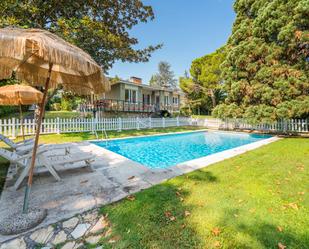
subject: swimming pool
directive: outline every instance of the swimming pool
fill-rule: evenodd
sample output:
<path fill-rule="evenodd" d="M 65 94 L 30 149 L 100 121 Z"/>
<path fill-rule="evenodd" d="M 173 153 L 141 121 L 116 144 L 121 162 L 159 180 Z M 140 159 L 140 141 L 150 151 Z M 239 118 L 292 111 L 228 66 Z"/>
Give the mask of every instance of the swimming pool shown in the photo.
<path fill-rule="evenodd" d="M 166 168 L 176 165 L 183 162 L 199 158 L 219 152 L 262 140 L 271 137 L 270 135 L 253 134 L 226 132 L 214 132 L 203 131 L 199 132 L 190 132 L 174 134 L 150 136 L 111 140 L 106 143 L 105 141 L 94 141 L 93 143 L 146 166 L 153 169 Z"/>

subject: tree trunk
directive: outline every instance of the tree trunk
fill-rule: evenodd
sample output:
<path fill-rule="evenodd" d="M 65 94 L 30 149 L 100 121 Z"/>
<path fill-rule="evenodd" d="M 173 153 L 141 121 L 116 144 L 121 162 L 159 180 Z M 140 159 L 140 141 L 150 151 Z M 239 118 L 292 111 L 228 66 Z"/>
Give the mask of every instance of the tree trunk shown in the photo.
<path fill-rule="evenodd" d="M 216 98 L 214 92 L 214 90 L 212 89 L 210 89 L 209 92 L 212 102 L 213 108 L 215 108 L 217 104 L 216 102 Z"/>

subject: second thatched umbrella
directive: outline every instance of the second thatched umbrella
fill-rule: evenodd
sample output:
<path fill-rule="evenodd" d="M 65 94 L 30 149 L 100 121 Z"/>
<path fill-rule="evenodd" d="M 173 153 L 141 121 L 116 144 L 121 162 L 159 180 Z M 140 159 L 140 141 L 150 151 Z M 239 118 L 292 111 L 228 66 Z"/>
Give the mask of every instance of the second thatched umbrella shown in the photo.
<path fill-rule="evenodd" d="M 72 45 L 55 35 L 47 31 L 38 29 L 29 29 L 5 28 L 0 30 L 0 79 L 10 78 L 14 72 L 17 79 L 23 80 L 31 85 L 44 87 L 44 93 L 42 102 L 40 106 L 40 113 L 38 121 L 28 181 L 25 196 L 24 212 L 28 211 L 28 199 L 32 183 L 33 173 L 35 162 L 37 148 L 42 120 L 48 89 L 55 88 L 60 85 L 66 90 L 82 95 L 89 94 L 100 94 L 110 89 L 110 85 L 108 81 L 104 76 L 100 66 L 86 53 L 77 47 Z"/>
<path fill-rule="evenodd" d="M 20 123 L 22 134 L 23 139 L 25 139 L 24 134 L 23 118 L 22 114 L 22 110 L 21 106 L 23 105 L 27 105 L 38 104 L 42 102 L 43 96 L 42 92 L 41 92 L 34 88 L 30 86 L 24 85 L 20 85 L 16 84 L 14 85 L 7 85 L 0 87 L 0 105 L 4 105 L 19 106 L 20 112 Z"/>

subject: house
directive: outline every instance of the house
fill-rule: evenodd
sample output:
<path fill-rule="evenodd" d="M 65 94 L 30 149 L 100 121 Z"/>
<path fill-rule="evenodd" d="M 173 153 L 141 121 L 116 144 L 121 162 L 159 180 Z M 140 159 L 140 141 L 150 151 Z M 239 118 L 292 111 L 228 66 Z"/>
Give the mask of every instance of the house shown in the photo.
<path fill-rule="evenodd" d="M 107 112 L 121 112 L 148 113 L 148 114 L 165 110 L 171 113 L 176 113 L 180 111 L 181 99 L 183 95 L 179 89 L 170 89 L 157 86 L 152 86 L 142 83 L 142 79 L 137 77 L 131 77 L 130 80 L 124 80 L 120 79 L 112 83 L 111 84 L 111 91 L 105 93 L 96 100 L 94 104 L 99 110 Z"/>

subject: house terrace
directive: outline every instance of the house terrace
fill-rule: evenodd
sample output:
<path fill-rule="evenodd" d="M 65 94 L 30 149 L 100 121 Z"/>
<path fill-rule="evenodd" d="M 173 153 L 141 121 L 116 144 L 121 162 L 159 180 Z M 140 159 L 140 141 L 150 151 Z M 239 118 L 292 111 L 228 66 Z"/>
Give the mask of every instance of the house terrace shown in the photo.
<path fill-rule="evenodd" d="M 142 83 L 142 78 L 132 77 L 128 80 L 119 80 L 111 84 L 111 91 L 99 96 L 89 104 L 81 106 L 81 109 L 93 109 L 108 112 L 124 112 L 147 113 L 153 113 L 161 111 L 167 111 L 171 113 L 176 113 L 180 111 L 183 95 L 179 89 L 174 89 L 156 86 L 152 86 Z"/>

